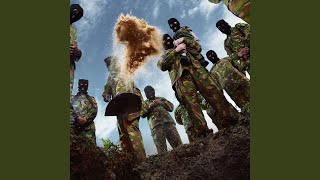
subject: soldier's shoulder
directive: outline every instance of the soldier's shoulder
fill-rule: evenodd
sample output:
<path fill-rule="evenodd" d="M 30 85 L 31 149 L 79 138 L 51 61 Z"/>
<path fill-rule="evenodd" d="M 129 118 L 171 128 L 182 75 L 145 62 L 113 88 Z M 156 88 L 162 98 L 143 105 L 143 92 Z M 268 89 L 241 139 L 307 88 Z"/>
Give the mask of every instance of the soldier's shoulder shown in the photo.
<path fill-rule="evenodd" d="M 238 23 L 234 26 L 237 28 L 249 27 L 249 24 L 245 23 Z"/>

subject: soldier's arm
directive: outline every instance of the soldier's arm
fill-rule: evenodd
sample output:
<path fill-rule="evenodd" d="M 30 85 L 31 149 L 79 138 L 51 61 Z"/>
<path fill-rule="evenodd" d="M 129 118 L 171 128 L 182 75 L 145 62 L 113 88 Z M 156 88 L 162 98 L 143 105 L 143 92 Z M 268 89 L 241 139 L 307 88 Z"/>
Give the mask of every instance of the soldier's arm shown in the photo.
<path fill-rule="evenodd" d="M 105 98 L 107 94 L 108 95 L 110 96 L 112 93 L 112 82 L 111 84 L 112 79 L 110 75 L 108 76 L 110 77 L 108 77 L 106 85 L 104 87 L 104 91 L 102 95 L 104 99 Z"/>
<path fill-rule="evenodd" d="M 172 112 L 174 107 L 174 105 L 169 101 L 164 98 L 161 98 L 161 101 L 163 106 L 167 111 Z"/>
<path fill-rule="evenodd" d="M 237 29 L 242 32 L 245 38 L 245 39 L 250 40 L 250 25 L 248 24 L 243 23 L 240 23 L 236 24 Z"/>
<path fill-rule="evenodd" d="M 147 117 L 150 112 L 150 108 L 149 110 L 148 105 L 146 101 L 142 101 L 142 103 L 141 114 L 140 114 L 142 118 L 143 118 Z"/>
<path fill-rule="evenodd" d="M 174 62 L 174 60 L 179 53 L 174 50 L 176 49 L 170 49 L 168 50 L 163 54 L 161 58 L 158 62 L 157 64 L 158 68 L 159 68 L 163 71 L 165 71 L 170 70 L 172 65 Z"/>
<path fill-rule="evenodd" d="M 91 96 L 90 99 L 91 97 L 91 104 L 93 107 L 92 109 L 91 107 L 92 118 L 88 119 L 88 120 L 92 122 L 95 118 L 97 114 L 98 110 L 97 102 L 96 102 L 95 98 Z"/>
<path fill-rule="evenodd" d="M 74 36 L 74 45 L 77 49 L 79 51 L 79 55 L 77 56 L 75 56 L 75 60 L 77 63 L 80 59 L 82 55 L 82 53 L 80 49 L 78 49 L 78 44 L 77 33 L 75 33 Z"/>
<path fill-rule="evenodd" d="M 178 124 L 183 125 L 181 115 L 182 117 L 181 109 L 181 105 L 180 105 L 175 109 L 174 113 L 175 119 Z"/>
<path fill-rule="evenodd" d="M 202 50 L 202 49 L 201 45 L 194 40 L 195 39 L 189 38 L 184 38 L 183 43 L 185 43 L 187 47 L 187 48 L 191 48 L 196 50 L 197 52 L 201 52 Z"/>

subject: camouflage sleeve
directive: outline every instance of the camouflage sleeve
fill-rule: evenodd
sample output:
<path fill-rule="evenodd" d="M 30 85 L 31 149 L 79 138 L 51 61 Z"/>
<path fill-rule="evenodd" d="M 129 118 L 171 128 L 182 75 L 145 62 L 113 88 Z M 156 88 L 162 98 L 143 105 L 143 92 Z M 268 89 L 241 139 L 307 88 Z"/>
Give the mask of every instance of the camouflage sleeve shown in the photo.
<path fill-rule="evenodd" d="M 75 31 L 74 36 L 74 46 L 78 47 L 78 42 L 77 35 L 77 31 Z M 75 58 L 75 60 L 77 63 L 80 59 L 81 58 Z M 81 49 L 80 52 L 82 55 Z M 80 57 L 81 57 L 81 56 L 80 55 Z"/>
<path fill-rule="evenodd" d="M 143 118 L 147 117 L 150 112 L 150 109 L 148 107 L 148 103 L 145 101 L 142 102 L 141 115 L 142 119 Z"/>
<path fill-rule="evenodd" d="M 191 48 L 197 51 L 197 52 L 201 52 L 202 50 L 202 49 L 201 45 L 194 40 L 195 39 L 189 38 L 184 37 L 183 43 L 185 43 L 187 47 L 187 48 Z"/>
<path fill-rule="evenodd" d="M 207 0 L 210 2 L 216 4 L 220 3 L 222 0 Z"/>
<path fill-rule="evenodd" d="M 248 24 L 243 23 L 239 23 L 237 24 L 236 25 L 237 29 L 243 33 L 246 40 L 247 39 L 249 42 L 250 40 L 250 25 Z"/>
<path fill-rule="evenodd" d="M 75 119 L 80 116 L 79 114 L 74 111 L 72 104 L 70 104 L 70 116 L 71 116 Z"/>
<path fill-rule="evenodd" d="M 97 103 L 94 97 L 90 96 L 92 97 L 88 97 L 91 98 L 91 102 L 90 100 L 92 107 L 90 111 L 91 117 L 91 118 L 88 119 L 91 123 L 95 118 L 97 114 L 98 108 Z"/>
<path fill-rule="evenodd" d="M 163 104 L 163 106 L 167 111 L 172 112 L 174 107 L 174 106 L 171 102 L 164 98 L 161 98 L 161 100 Z"/>
<path fill-rule="evenodd" d="M 181 115 L 182 117 L 182 111 L 181 113 L 182 109 L 180 104 L 175 110 L 174 113 L 175 119 L 178 124 L 183 125 Z"/>
<path fill-rule="evenodd" d="M 106 94 L 112 95 L 112 79 L 110 75 L 108 76 L 110 77 L 108 77 L 106 85 L 104 87 L 104 91 L 102 95 L 104 98 Z"/>
<path fill-rule="evenodd" d="M 166 71 L 171 69 L 171 67 L 174 62 L 175 57 L 178 55 L 178 52 L 175 51 L 175 49 L 168 49 L 170 50 L 166 50 L 166 51 L 162 56 L 160 60 L 158 61 L 157 65 L 162 71 Z"/>
<path fill-rule="evenodd" d="M 238 58 L 237 53 L 233 51 L 232 47 L 231 46 L 233 45 L 231 45 L 225 41 L 224 46 L 225 49 L 227 53 L 232 60 L 233 61 L 237 60 Z"/>

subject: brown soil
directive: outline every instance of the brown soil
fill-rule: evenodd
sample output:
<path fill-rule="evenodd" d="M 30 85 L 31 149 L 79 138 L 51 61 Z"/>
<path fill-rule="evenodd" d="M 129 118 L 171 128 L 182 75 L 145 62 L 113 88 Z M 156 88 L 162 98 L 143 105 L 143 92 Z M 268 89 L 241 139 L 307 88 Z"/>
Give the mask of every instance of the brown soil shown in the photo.
<path fill-rule="evenodd" d="M 242 119 L 240 123 L 233 127 L 219 131 L 218 133 L 210 135 L 191 144 L 186 144 L 169 152 L 164 153 L 149 157 L 148 159 L 141 163 L 135 164 L 129 156 L 118 151 L 110 154 L 106 157 L 103 153 L 96 148 L 90 151 L 86 150 L 85 151 L 72 147 L 75 144 L 71 141 L 71 177 L 77 177 L 73 175 L 78 174 L 82 168 L 82 179 L 198 179 L 237 180 L 241 180 L 250 179 L 250 145 L 249 116 Z M 72 137 L 74 141 L 77 138 Z M 80 179 L 79 177 L 74 179 Z"/>

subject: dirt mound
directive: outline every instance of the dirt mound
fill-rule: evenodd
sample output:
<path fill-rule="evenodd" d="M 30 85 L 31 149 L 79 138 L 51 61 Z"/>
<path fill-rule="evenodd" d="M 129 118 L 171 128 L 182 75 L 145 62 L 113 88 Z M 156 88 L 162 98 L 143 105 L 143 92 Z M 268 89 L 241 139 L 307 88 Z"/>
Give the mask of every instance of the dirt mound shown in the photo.
<path fill-rule="evenodd" d="M 184 145 L 169 152 L 153 156 L 141 164 L 137 168 L 141 179 L 213 179 L 226 180 L 230 179 L 235 180 L 239 180 L 250 179 L 250 144 L 249 121 L 248 117 L 242 120 L 241 124 L 231 128 L 220 131 L 203 139 L 199 140 L 192 144 Z"/>
<path fill-rule="evenodd" d="M 71 179 L 162 179 L 206 179 L 229 180 L 241 180 L 250 179 L 250 145 L 249 116 L 245 116 L 237 126 L 222 130 L 203 139 L 200 139 L 191 144 L 186 144 L 169 152 L 164 153 L 149 157 L 147 160 L 137 165 L 130 156 L 116 149 L 106 152 L 104 152 L 86 139 L 71 134 L 71 162 L 70 166 L 71 174 Z"/>

